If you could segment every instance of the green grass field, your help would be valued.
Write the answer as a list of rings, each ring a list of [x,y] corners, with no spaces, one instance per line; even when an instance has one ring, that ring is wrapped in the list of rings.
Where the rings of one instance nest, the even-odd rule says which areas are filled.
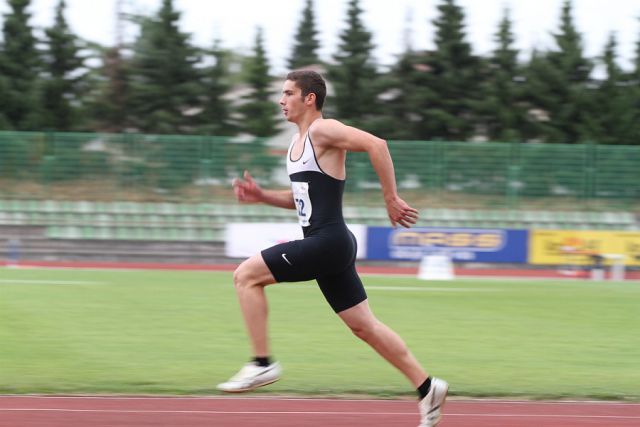
[[[215,385],[234,373],[251,356],[229,274],[209,272],[0,269],[0,393],[117,393],[216,394]],[[378,317],[401,334],[419,360],[434,374],[450,381],[453,395],[547,398],[586,398],[640,400],[640,283],[626,282],[485,280],[462,279],[449,282],[426,282],[407,277],[364,277],[371,305]],[[273,352],[286,369],[283,379],[258,393],[296,394],[400,396],[414,393],[407,380],[349,332],[331,310],[314,283],[276,285],[268,288]]]

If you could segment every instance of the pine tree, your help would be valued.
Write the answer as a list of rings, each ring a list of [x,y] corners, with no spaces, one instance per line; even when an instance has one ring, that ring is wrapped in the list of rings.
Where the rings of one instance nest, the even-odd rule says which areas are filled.
[[[278,110],[277,105],[272,98],[272,91],[270,90],[271,78],[269,74],[269,65],[264,45],[264,41],[262,29],[258,28],[253,49],[253,56],[249,59],[246,72],[248,81],[251,91],[245,98],[246,103],[239,108],[243,116],[242,129],[252,135],[262,137],[272,136],[278,132],[276,114]]]
[[[439,15],[433,22],[436,28],[436,51],[423,53],[420,63],[414,66],[413,78],[414,90],[410,100],[419,118],[415,123],[415,137],[421,139],[467,140],[473,135],[480,91],[481,63],[472,53],[470,44],[466,39],[463,9],[452,0],[443,0],[438,7]]]
[[[377,121],[379,129],[376,133],[390,140],[408,140],[413,139],[413,123],[418,117],[413,113],[414,108],[408,101],[411,97],[414,90],[414,86],[411,80],[417,61],[418,56],[414,50],[411,43],[413,11],[407,8],[404,35],[404,51],[399,55],[397,60],[388,71],[380,76],[382,91],[380,97],[382,105],[381,113]]]
[[[4,60],[2,53],[4,51],[4,47],[1,39],[0,42],[0,100],[8,100],[10,95],[9,92],[9,79],[4,74],[4,70],[5,68],[2,63]],[[0,106],[0,130],[6,130],[11,128],[9,121],[5,114],[6,106]]]
[[[4,120],[6,126],[16,130],[37,130],[39,121],[37,95],[38,75],[41,63],[36,46],[37,40],[33,34],[33,30],[29,23],[30,15],[27,11],[31,0],[8,0],[11,12],[5,15],[3,30],[3,48],[0,52],[0,92],[2,99],[0,106],[0,120]]]
[[[83,74],[82,69],[84,60],[79,56],[80,45],[76,36],[72,34],[64,16],[66,4],[64,0],[60,0],[56,8],[54,25],[45,30],[47,49],[44,56],[44,72],[46,76],[43,85],[41,97],[42,113],[42,124],[45,128],[55,130],[68,131],[78,127],[76,109],[74,105],[80,105],[80,85]]]
[[[97,69],[91,71],[87,77],[91,89],[86,97],[87,115],[90,119],[92,130],[121,133],[130,127],[131,116],[129,96],[131,60],[123,57],[121,48],[117,46],[100,49],[100,55],[103,64]]]
[[[529,109],[527,113],[527,126],[522,130],[527,141],[536,142],[563,142],[563,137],[559,130],[550,124],[550,111],[547,109],[553,107],[554,103],[559,102],[555,89],[555,85],[550,85],[549,82],[561,80],[560,71],[551,65],[546,53],[533,50],[525,69],[525,98]]]
[[[636,84],[640,85],[640,33],[639,31],[635,50],[634,67],[632,71],[632,74],[636,80]],[[638,20],[639,24],[640,22],[640,17]]]
[[[362,10],[359,5],[359,0],[349,0],[346,22],[347,26],[340,35],[340,43],[334,56],[335,64],[329,67],[328,79],[334,88],[334,94],[332,98],[337,115],[348,124],[368,128],[367,123],[377,111],[379,105],[377,98],[378,94],[376,65],[372,56],[372,33],[365,28],[361,18]]]
[[[595,122],[597,129],[596,142],[604,144],[632,144],[634,139],[633,131],[634,123],[634,116],[632,100],[633,96],[629,88],[630,82],[626,80],[622,69],[617,62],[617,42],[615,37],[612,33],[607,44],[602,59],[606,69],[606,78],[600,85],[597,91],[597,101],[598,113]]]
[[[636,145],[640,145],[640,33],[639,31],[636,45],[634,63],[634,67],[631,72],[629,78],[629,95],[631,99],[631,108],[633,116],[633,125],[631,126],[632,140],[628,142]],[[640,17],[638,21],[640,24]]]
[[[419,118],[414,114],[414,109],[410,101],[415,89],[411,80],[417,60],[415,52],[408,49],[398,59],[389,72],[381,76],[382,102],[383,107],[380,117],[377,117],[376,124],[372,130],[375,134],[383,135],[386,139],[395,140],[407,140],[414,139],[413,123]]]
[[[142,19],[141,32],[134,45],[131,72],[130,100],[134,116],[134,125],[143,132],[164,133],[162,134],[192,132],[195,120],[194,116],[200,107],[201,77],[196,65],[200,60],[198,50],[190,44],[190,35],[179,30],[178,23],[181,14],[173,8],[173,0],[163,0],[161,8],[155,16]]]
[[[205,100],[203,113],[201,115],[202,123],[199,130],[204,133],[216,136],[229,136],[236,133],[235,127],[231,122],[231,111],[229,102],[224,99],[224,95],[230,90],[230,85],[228,81],[228,60],[229,52],[221,48],[219,41],[216,41],[211,52],[215,63],[207,69],[204,80],[204,88]]]
[[[319,64],[321,62],[318,55],[318,50],[320,46],[318,39],[318,30],[317,32],[313,8],[313,0],[306,0],[305,6],[302,13],[302,18],[297,30],[291,55],[288,61],[288,65],[290,69],[295,69],[315,64]]]
[[[488,71],[483,89],[484,99],[480,104],[485,123],[487,136],[490,140],[507,141],[521,141],[521,131],[526,115],[525,108],[522,100],[520,83],[522,79],[520,67],[518,63],[518,50],[513,47],[515,39],[512,29],[512,22],[509,16],[509,11],[505,10],[504,15],[499,25],[499,29],[495,36],[497,46],[488,62]]]
[[[540,138],[544,142],[567,143],[585,142],[592,137],[590,127],[593,104],[593,91],[589,88],[590,76],[593,66],[591,62],[583,56],[582,39],[573,22],[571,0],[565,0],[562,8],[560,29],[554,36],[558,49],[532,59],[528,84],[528,95],[536,108],[544,117],[545,122],[539,122]]]

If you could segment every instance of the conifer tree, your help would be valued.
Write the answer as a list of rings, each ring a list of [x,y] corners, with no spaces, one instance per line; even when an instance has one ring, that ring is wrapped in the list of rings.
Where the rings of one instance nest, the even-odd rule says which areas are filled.
[[[422,67],[421,60],[425,57],[413,49],[411,37],[413,31],[412,26],[413,10],[407,9],[404,33],[404,50],[398,57],[397,61],[391,65],[389,71],[381,75],[381,99],[383,106],[380,116],[377,121],[381,129],[378,133],[388,139],[403,140],[410,140],[415,139],[415,124],[420,118],[415,112],[415,106],[412,102],[416,88],[413,81],[413,74]]]
[[[634,64],[629,79],[629,95],[631,98],[631,106],[633,117],[633,125],[631,126],[632,138],[629,143],[637,145],[640,145],[640,32],[639,30],[635,51]],[[637,22],[640,23],[640,17]]]
[[[606,144],[631,144],[639,135],[633,135],[634,121],[635,117],[633,105],[634,91],[630,89],[630,82],[626,79],[623,71],[617,62],[617,41],[613,33],[609,38],[602,58],[606,71],[606,79],[602,81],[597,91],[597,114],[594,114],[594,122],[597,127],[595,138],[597,143]]]
[[[593,97],[593,91],[589,88],[590,76],[593,66],[590,60],[583,56],[582,38],[575,27],[573,20],[571,0],[565,0],[562,7],[560,29],[554,36],[558,48],[543,55],[532,58],[528,83],[528,96],[534,103],[535,109],[539,111],[544,120],[538,122],[538,127],[541,132],[539,136],[542,142],[569,143],[585,142],[593,137],[590,127]]]
[[[518,50],[514,48],[515,37],[512,28],[512,22],[509,15],[509,11],[505,10],[503,17],[499,25],[499,29],[495,36],[495,40],[497,45],[488,61],[488,68],[483,93],[483,101],[480,103],[487,136],[491,141],[521,141],[521,130],[526,114],[521,94],[521,68],[518,63]]]
[[[632,71],[632,74],[636,80],[636,81],[640,86],[640,30],[638,33],[638,38],[636,42],[635,54],[634,61],[634,67]],[[639,24],[640,22],[640,17],[638,20]]]
[[[181,13],[175,10],[172,0],[163,0],[161,8],[155,16],[142,19],[141,32],[134,45],[130,79],[131,79],[130,94],[131,105],[134,115],[134,125],[143,132],[154,133],[191,133],[196,120],[194,116],[200,107],[201,77],[196,65],[200,60],[199,51],[190,44],[190,34],[181,32],[178,26]]]
[[[36,46],[36,39],[29,21],[31,14],[26,10],[30,5],[30,0],[7,0],[11,11],[4,16],[3,31],[3,47],[0,53],[0,93],[2,97],[0,104],[0,120],[5,120],[5,126],[17,130],[37,130],[39,124],[37,94],[38,79],[41,63]]]
[[[528,62],[525,69],[526,82],[524,90],[527,103],[529,107],[527,114],[528,123],[524,131],[526,141],[539,142],[563,142],[563,136],[557,128],[551,125],[550,117],[551,113],[548,109],[553,108],[554,103],[559,102],[555,90],[555,86],[548,83],[552,81],[556,82],[561,80],[560,71],[552,66],[545,53],[534,49]]]
[[[424,139],[466,140],[473,135],[475,118],[477,114],[480,83],[480,70],[481,62],[472,53],[471,45],[466,39],[464,10],[453,0],[444,0],[438,5],[439,15],[433,22],[436,28],[435,51],[425,53],[419,65],[413,74],[414,91],[411,104],[415,106],[415,112],[419,117],[415,125],[416,138]]]
[[[251,92],[245,98],[246,103],[239,108],[243,116],[241,128],[251,135],[262,137],[272,136],[278,132],[277,126],[278,122],[276,115],[278,110],[277,105],[272,98],[273,93],[270,88],[271,80],[269,73],[269,65],[264,45],[263,32],[261,28],[257,29],[253,51],[253,56],[248,60],[246,73]]]
[[[65,131],[80,127],[77,121],[76,106],[80,104],[80,84],[84,73],[82,69],[84,61],[79,54],[80,46],[78,38],[72,33],[64,16],[66,5],[65,0],[60,0],[56,7],[54,25],[45,30],[47,48],[44,55],[44,71],[45,77],[41,94],[42,116],[42,126],[47,129]]]
[[[408,48],[405,52],[401,54],[396,64],[394,64],[389,72],[382,76],[382,86],[384,94],[382,115],[376,119],[378,123],[376,132],[388,139],[403,140],[415,139],[414,126],[419,117],[414,112],[414,107],[411,101],[415,90],[415,86],[412,81],[416,66],[419,62],[417,54]]]
[[[99,68],[90,72],[88,78],[91,89],[86,97],[87,109],[93,130],[111,132],[121,132],[130,127],[132,120],[132,114],[130,110],[129,91],[130,82],[129,77],[131,66],[131,60],[123,56],[121,46],[115,46],[101,49],[102,64]]]
[[[230,85],[228,81],[228,60],[229,52],[225,50],[220,46],[220,42],[216,41],[211,52],[214,60],[214,64],[206,69],[204,80],[204,97],[205,99],[203,112],[201,116],[202,123],[200,127],[200,131],[210,135],[219,136],[229,136],[236,133],[235,127],[231,122],[231,112],[230,103],[224,99],[224,95],[230,90]]]
[[[607,42],[602,58],[606,71],[606,78],[601,83],[598,89],[598,105],[600,113],[598,117],[598,123],[601,127],[598,137],[598,142],[607,143],[615,139],[611,133],[612,128],[615,129],[618,124],[619,114],[622,111],[617,111],[616,105],[619,105],[622,74],[622,70],[617,63],[617,51],[616,53],[617,41],[615,35],[611,34]]]
[[[360,127],[368,128],[367,123],[376,112],[378,105],[377,97],[378,93],[376,80],[378,76],[372,52],[374,46],[372,42],[372,33],[366,29],[361,17],[363,11],[360,6],[359,0],[349,0],[346,22],[347,26],[340,34],[340,43],[334,57],[335,65],[329,66],[328,79],[335,89],[332,99],[337,115],[347,123]]]
[[[9,92],[9,79],[3,74],[4,70],[2,63],[4,60],[2,53],[4,51],[4,47],[1,39],[0,42],[0,99],[4,100],[8,100],[10,95]],[[9,121],[5,114],[6,106],[0,106],[0,130],[7,130],[11,128]]]
[[[313,7],[313,0],[306,0],[302,14],[302,18],[298,27],[294,40],[294,44],[291,56],[288,61],[288,66],[291,70],[314,64],[318,64],[321,62],[318,55],[318,49],[320,48]]]

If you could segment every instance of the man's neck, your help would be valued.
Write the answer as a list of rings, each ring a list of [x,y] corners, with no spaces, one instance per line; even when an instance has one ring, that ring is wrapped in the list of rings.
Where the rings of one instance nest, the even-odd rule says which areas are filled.
[[[299,130],[299,134],[302,135],[307,132],[307,131],[313,122],[318,119],[322,118],[322,116],[321,112],[315,112],[307,115],[300,120],[297,124]]]

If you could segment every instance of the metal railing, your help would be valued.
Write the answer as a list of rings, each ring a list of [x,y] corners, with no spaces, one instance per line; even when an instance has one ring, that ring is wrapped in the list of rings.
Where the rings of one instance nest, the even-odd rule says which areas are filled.
[[[284,164],[286,149],[277,139],[244,139],[209,136],[171,136],[132,134],[112,134],[0,132],[0,199],[11,199],[168,202],[192,203],[232,201],[229,182],[246,168],[265,186],[287,186]],[[552,144],[484,143],[431,141],[390,141],[389,146],[393,156],[398,184],[405,198],[420,207],[447,207],[497,209],[618,210],[637,211],[640,207],[640,146],[623,146]],[[366,153],[350,153],[348,157],[347,183],[345,201],[347,205],[372,206],[381,204],[378,181]]]

